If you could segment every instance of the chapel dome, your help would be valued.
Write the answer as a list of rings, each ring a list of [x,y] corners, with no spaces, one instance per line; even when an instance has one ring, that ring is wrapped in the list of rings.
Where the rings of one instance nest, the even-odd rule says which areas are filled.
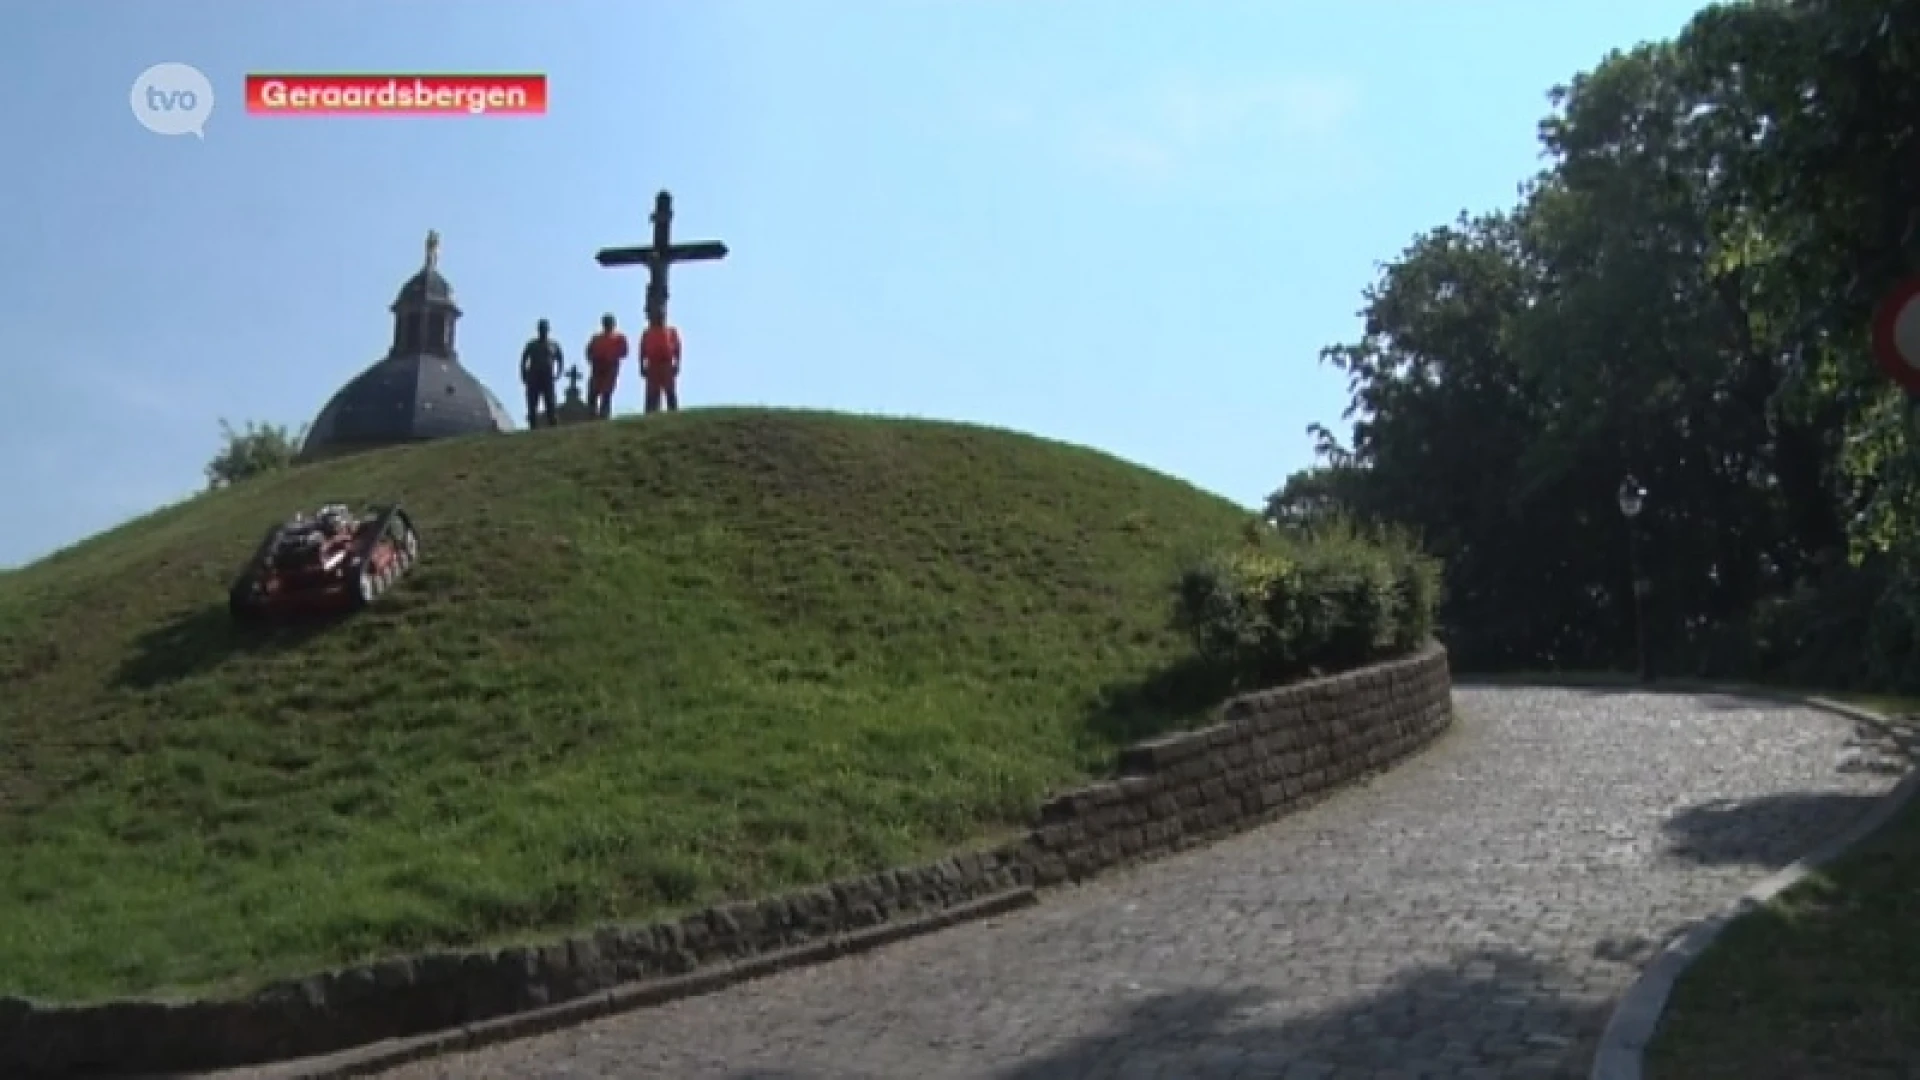
[[[311,459],[356,450],[472,434],[513,431],[513,421],[499,400],[465,368],[452,359],[418,354],[383,358],[342,387],[321,410],[308,431],[301,457]]]
[[[452,303],[452,289],[448,281],[435,268],[423,268],[402,285],[394,303],[395,307],[436,302]]]
[[[303,460],[426,440],[513,430],[513,421],[498,399],[460,363],[455,345],[455,325],[462,312],[453,302],[451,284],[437,271],[438,233],[428,233],[426,265],[402,286],[392,307],[394,326],[389,354],[353,378],[331,397],[310,426],[300,455]]]

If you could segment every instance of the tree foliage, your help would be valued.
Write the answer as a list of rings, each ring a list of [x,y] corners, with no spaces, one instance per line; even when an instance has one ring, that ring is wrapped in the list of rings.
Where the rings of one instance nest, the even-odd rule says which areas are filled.
[[[1418,236],[1365,293],[1361,337],[1322,352],[1350,381],[1350,444],[1316,427],[1321,463],[1290,478],[1268,505],[1274,519],[1339,510],[1413,528],[1448,566],[1443,628],[1459,664],[1484,669],[1622,664],[1634,640],[1627,524],[1612,502],[1622,475],[1637,475],[1652,493],[1638,527],[1650,590],[1647,629],[1664,667],[1717,675],[1792,676],[1833,684],[1911,685],[1919,678],[1920,446],[1911,445],[1904,398],[1873,369],[1866,337],[1873,305],[1920,260],[1920,0],[1762,0],[1705,9],[1673,40],[1613,53],[1554,92],[1538,134],[1548,161],[1510,209],[1461,219]]]
[[[282,425],[248,422],[245,428],[237,430],[223,419],[220,423],[222,446],[205,468],[209,489],[224,488],[259,475],[291,466],[297,456],[304,432],[297,433]]]

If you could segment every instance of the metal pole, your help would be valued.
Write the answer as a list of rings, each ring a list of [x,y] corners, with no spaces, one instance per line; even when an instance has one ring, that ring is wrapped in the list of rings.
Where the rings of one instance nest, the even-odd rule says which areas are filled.
[[[1645,617],[1645,598],[1650,586],[1643,573],[1638,522],[1636,517],[1628,519],[1630,565],[1634,603],[1634,622],[1638,680],[1643,683],[1652,683],[1653,675],[1648,648]]]

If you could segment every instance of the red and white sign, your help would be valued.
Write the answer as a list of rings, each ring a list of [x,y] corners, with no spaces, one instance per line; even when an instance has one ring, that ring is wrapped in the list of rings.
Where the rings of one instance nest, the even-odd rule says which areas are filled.
[[[1876,362],[1883,372],[1911,395],[1920,396],[1920,276],[1902,281],[1892,290],[1875,311],[1871,328],[1872,348]]]
[[[547,83],[545,75],[515,74],[249,74],[245,81],[246,107],[250,114],[269,116],[412,115],[458,115],[469,116],[545,114],[547,107]]]

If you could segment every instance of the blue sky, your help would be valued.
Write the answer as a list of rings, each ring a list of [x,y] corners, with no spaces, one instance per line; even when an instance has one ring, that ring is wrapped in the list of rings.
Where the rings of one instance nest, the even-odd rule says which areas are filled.
[[[1506,205],[1539,162],[1533,134],[1548,88],[1615,48],[1675,33],[1697,5],[1677,0],[1347,0],[1331,3],[1128,0],[647,0],[433,3],[186,0],[162,4],[71,2],[11,5],[0,16],[0,55],[14,150],[0,180],[0,314],[11,403],[0,429],[0,566],[19,564],[198,489],[223,418],[304,425],[335,388],[384,352],[392,293],[418,266],[427,229],[443,234],[442,265],[462,304],[461,358],[511,406],[519,347],[544,315],[574,356],[603,310],[638,324],[644,274],[596,267],[598,247],[645,240],[652,193],[674,190],[681,236],[728,241],[732,257],[675,274],[674,317],[686,336],[685,403],[813,407],[978,421],[1093,445],[1253,505],[1310,457],[1306,423],[1338,419],[1345,388],[1316,352],[1356,333],[1361,291],[1414,234],[1458,213]],[[537,71],[550,75],[551,111],[533,118],[255,118],[241,108],[243,75],[261,71]],[[201,67],[220,96],[204,140],[155,136],[135,124],[127,99],[135,75],[162,60]]]

